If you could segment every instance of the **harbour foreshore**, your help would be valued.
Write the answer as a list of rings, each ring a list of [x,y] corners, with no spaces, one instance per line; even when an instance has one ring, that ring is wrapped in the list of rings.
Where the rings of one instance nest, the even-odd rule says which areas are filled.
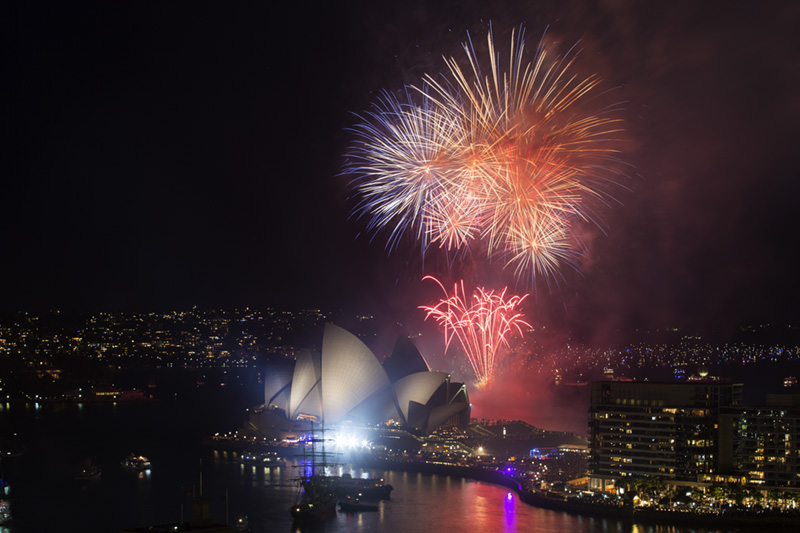
[[[610,518],[639,523],[674,524],[719,527],[745,527],[778,529],[783,528],[795,530],[800,527],[800,512],[792,514],[763,511],[743,512],[739,511],[700,512],[692,510],[656,510],[644,508],[637,508],[630,504],[619,505],[614,503],[587,502],[567,497],[558,493],[525,489],[512,477],[503,472],[480,467],[421,461],[403,461],[374,457],[365,458],[360,466],[376,469],[389,470],[410,471],[431,474],[455,476],[487,482],[507,487],[515,491],[522,502],[537,507],[591,517]]]
[[[350,457],[351,461],[361,467],[379,470],[407,471],[468,478],[504,486],[514,491],[522,502],[532,506],[584,516],[615,519],[646,524],[673,524],[715,527],[743,527],[800,530],[800,511],[789,513],[766,510],[756,511],[744,511],[737,509],[726,509],[713,512],[686,509],[670,510],[635,507],[629,503],[620,505],[614,502],[582,501],[576,498],[568,498],[564,493],[526,489],[513,477],[500,470],[480,466],[411,459],[400,459],[371,454],[359,454]],[[211,447],[233,451],[258,450],[275,450],[287,457],[302,456],[302,448],[271,446],[244,440],[223,439],[207,439],[204,444]]]

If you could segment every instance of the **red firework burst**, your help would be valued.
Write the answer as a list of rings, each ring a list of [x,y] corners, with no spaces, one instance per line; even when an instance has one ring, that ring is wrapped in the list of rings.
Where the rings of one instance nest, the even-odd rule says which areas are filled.
[[[476,288],[469,301],[466,296],[463,281],[455,284],[452,295],[448,294],[441,282],[432,276],[427,276],[422,279],[430,279],[438,283],[446,296],[435,305],[419,307],[427,312],[425,319],[432,317],[444,328],[445,350],[449,349],[452,339],[457,338],[475,373],[478,387],[484,387],[492,381],[496,367],[498,353],[502,347],[507,347],[509,336],[515,331],[521,335],[523,326],[530,327],[518,309],[527,296],[506,296],[507,287],[500,291],[488,290],[481,287]]]

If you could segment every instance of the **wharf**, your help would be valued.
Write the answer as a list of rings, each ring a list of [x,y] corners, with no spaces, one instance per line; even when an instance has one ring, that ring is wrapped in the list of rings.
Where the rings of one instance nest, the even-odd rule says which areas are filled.
[[[279,445],[271,443],[255,441],[251,439],[237,439],[222,437],[204,437],[201,442],[204,447],[208,447],[219,451],[242,452],[275,452],[284,457],[303,456],[303,446],[295,446]]]

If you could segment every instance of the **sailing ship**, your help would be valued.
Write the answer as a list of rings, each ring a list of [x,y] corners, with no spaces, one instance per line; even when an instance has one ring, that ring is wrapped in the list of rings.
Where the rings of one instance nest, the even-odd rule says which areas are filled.
[[[324,474],[324,467],[332,465],[326,462],[327,456],[325,449],[324,426],[321,432],[323,438],[317,439],[315,435],[312,422],[310,442],[312,450],[309,456],[304,449],[303,462],[300,466],[303,470],[303,475],[299,480],[299,489],[296,503],[290,507],[289,511],[296,522],[311,522],[321,520],[335,515],[337,499],[335,491]],[[316,442],[321,442],[324,450],[320,453],[316,452]],[[316,473],[318,468],[322,469],[320,474]]]

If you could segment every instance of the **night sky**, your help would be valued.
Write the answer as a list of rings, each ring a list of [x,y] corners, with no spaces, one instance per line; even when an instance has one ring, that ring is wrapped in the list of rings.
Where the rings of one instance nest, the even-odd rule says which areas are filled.
[[[340,174],[356,113],[368,109],[382,89],[394,91],[444,69],[442,55],[464,57],[459,46],[468,33],[484,38],[491,19],[498,42],[506,44],[511,30],[524,23],[531,48],[545,30],[553,41],[579,43],[582,68],[598,73],[625,110],[626,132],[621,157],[629,166],[615,197],[620,202],[603,211],[603,231],[584,228],[588,250],[579,272],[565,271],[557,287],[538,282],[528,303],[529,321],[575,332],[588,339],[608,338],[621,329],[677,327],[704,330],[768,321],[800,323],[799,228],[795,206],[800,193],[800,164],[797,157],[800,117],[800,4],[793,2],[603,2],[400,2],[376,8],[381,2],[238,6],[229,3],[18,3],[2,8],[3,86],[7,90],[0,226],[0,310],[141,310],[223,306],[338,307],[372,313],[391,323],[421,317],[417,306],[439,295],[420,280],[426,272],[448,279],[443,258],[426,257],[424,266],[417,245],[409,240],[388,255],[383,234],[370,241],[362,221],[348,216],[354,203]],[[493,288],[515,282],[480,257],[469,257],[452,272]]]

